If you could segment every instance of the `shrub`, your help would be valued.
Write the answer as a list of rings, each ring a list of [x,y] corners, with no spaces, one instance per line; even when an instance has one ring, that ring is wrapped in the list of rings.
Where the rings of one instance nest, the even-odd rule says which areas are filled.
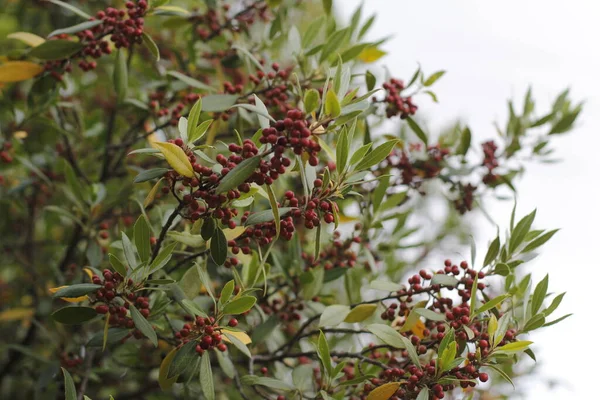
[[[511,366],[526,354],[535,360],[530,332],[562,320],[551,317],[564,296],[548,294],[548,276],[536,284],[519,270],[557,231],[533,229],[535,210],[520,218],[513,209],[508,231],[492,239],[477,259],[473,245],[469,259],[460,258],[472,230],[463,215],[512,190],[524,167],[522,158],[548,160],[553,135],[568,132],[581,110],[563,91],[547,114],[537,114],[529,91],[520,112],[509,102],[509,121],[494,138],[477,145],[467,126],[457,125],[436,137],[422,129],[417,104],[438,100],[431,88],[444,72],[426,73],[419,68],[408,80],[374,75],[368,67],[384,55],[382,43],[364,39],[375,17],[364,20],[358,8],[347,26],[333,17],[331,1],[178,2],[182,7],[164,1],[92,2],[68,3],[52,0],[31,5],[11,3],[7,10],[22,28],[2,41],[0,174],[2,255],[2,304],[0,331],[6,343],[0,371],[2,398],[186,398],[435,399],[480,398],[491,386],[515,376]],[[400,134],[383,134],[382,121],[398,121]]]

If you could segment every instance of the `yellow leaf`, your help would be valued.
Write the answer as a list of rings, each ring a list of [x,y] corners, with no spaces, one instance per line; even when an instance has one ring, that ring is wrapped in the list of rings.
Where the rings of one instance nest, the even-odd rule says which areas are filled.
[[[367,397],[367,400],[387,400],[393,396],[396,392],[400,386],[400,382],[390,382],[376,388],[372,391],[371,391]]]
[[[353,323],[360,322],[368,318],[376,311],[377,305],[375,304],[362,304],[353,308],[350,312],[346,317],[344,321],[348,323]]]
[[[31,62],[25,61],[10,61],[0,65],[0,82],[16,82],[26,80],[34,77],[43,71],[43,67],[37,64]]]
[[[225,236],[227,241],[233,240],[235,239],[244,233],[246,229],[246,227],[242,226],[237,226],[236,228],[232,229],[225,229],[223,232]]]
[[[78,297],[74,298],[71,298],[61,297],[62,300],[72,303],[76,303],[84,301],[88,299],[88,298],[87,294],[83,296]],[[54,294],[55,293],[59,290],[68,286],[59,286],[61,287],[50,288],[48,289],[50,293]]]
[[[183,176],[191,178],[195,176],[193,168],[186,154],[180,147],[175,144],[166,142],[157,142],[153,145],[158,148],[165,157],[170,166],[178,173]]]
[[[145,208],[149,206],[154,200],[163,179],[162,177],[153,187],[146,197],[143,204]],[[202,222],[202,219],[198,220]]]
[[[180,7],[174,6],[164,5],[166,6],[162,6],[156,7],[153,9],[156,11],[163,11],[173,13],[180,14],[184,16],[189,16],[190,12],[189,11],[185,9]]]
[[[424,337],[424,331],[426,328],[424,323],[419,319],[416,323],[414,327],[411,329],[414,335],[415,335],[421,339],[425,338]]]
[[[83,268],[83,270],[89,278],[91,281],[92,279],[94,274],[92,270],[89,268]]]
[[[359,218],[355,217],[348,216],[341,214],[340,213],[338,217],[339,223],[343,223],[354,222],[359,220]]]
[[[223,330],[222,328],[222,333],[227,333],[227,334],[235,337],[241,341],[242,343],[246,345],[252,342],[250,337],[244,332],[234,331],[224,328]],[[222,339],[227,342],[231,342],[225,337],[227,336],[223,336]]]
[[[15,309],[10,309],[0,312],[0,321],[28,320],[33,316],[34,312],[34,308],[13,308]]]
[[[159,374],[158,381],[160,386],[163,391],[167,391],[177,381],[178,375],[168,378],[168,374],[169,368],[176,354],[177,348],[173,348],[167,355],[163,360],[160,366],[159,370]]]
[[[369,47],[365,49],[359,54],[358,59],[365,63],[372,63],[378,60],[382,57],[387,54],[387,53],[381,50],[376,47]]]
[[[13,137],[15,137],[17,139],[25,139],[28,135],[29,134],[25,131],[20,130],[22,131],[17,131],[13,133]]]
[[[158,149],[158,148],[155,144],[160,141],[157,134],[156,133],[152,133],[147,136],[147,140],[151,147]]]
[[[24,43],[32,47],[35,47],[45,42],[45,39],[39,36],[32,33],[24,32],[16,32],[11,34],[6,37],[9,38],[19,40]]]

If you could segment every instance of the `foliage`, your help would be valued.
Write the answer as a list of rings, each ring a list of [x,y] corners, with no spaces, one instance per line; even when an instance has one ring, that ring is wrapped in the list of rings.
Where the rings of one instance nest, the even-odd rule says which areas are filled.
[[[470,261],[443,259],[463,249],[470,230],[462,215],[514,190],[525,159],[550,161],[552,136],[570,131],[581,110],[563,91],[547,114],[538,117],[529,91],[520,112],[509,102],[509,121],[496,137],[477,146],[468,127],[459,125],[436,137],[423,128],[416,103],[438,99],[431,88],[445,73],[416,71],[408,81],[380,77],[366,68],[385,55],[382,44],[364,39],[376,16],[364,19],[360,7],[347,25],[334,18],[332,1],[203,1],[67,2],[51,0],[30,5],[12,2],[3,5],[20,27],[1,41],[0,80],[0,197],[2,252],[0,331],[5,339],[0,373],[2,398],[164,398],[426,399],[459,398],[481,398],[488,381],[512,380],[511,366],[526,353],[535,360],[530,333],[565,318],[552,319],[563,297],[548,293],[548,276],[537,284],[519,271],[557,231],[534,229],[535,210],[519,219],[513,210],[509,231],[494,238],[479,261],[473,247]],[[422,224],[432,214],[424,194],[448,204],[444,219]],[[385,120],[399,120],[400,134],[384,134],[378,126]]]

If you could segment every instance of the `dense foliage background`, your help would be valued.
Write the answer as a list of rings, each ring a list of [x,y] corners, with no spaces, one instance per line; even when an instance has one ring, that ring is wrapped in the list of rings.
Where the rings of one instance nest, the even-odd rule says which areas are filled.
[[[548,277],[537,284],[518,270],[557,231],[532,229],[535,213],[512,212],[510,231],[491,238],[482,263],[475,264],[475,247],[467,251],[471,229],[460,216],[497,197],[511,196],[526,159],[545,159],[551,154],[550,138],[568,131],[582,109],[563,92],[547,112],[537,112],[529,91],[519,109],[510,102],[510,119],[489,142],[472,143],[469,127],[458,125],[435,136],[420,128],[417,104],[438,99],[431,88],[445,73],[416,71],[412,77],[374,76],[367,67],[384,55],[380,43],[363,41],[375,18],[356,10],[348,26],[335,21],[331,2],[262,1],[254,2],[99,2],[75,4],[53,1],[28,4],[5,2],[0,80],[2,84],[0,175],[3,283],[0,328],[7,341],[1,374],[3,395],[15,398],[189,398],[478,398],[510,392],[501,382],[515,376],[512,366],[525,352],[535,360],[528,332],[557,322],[550,318],[564,295],[547,297]],[[400,134],[390,134],[383,121],[400,121]]]

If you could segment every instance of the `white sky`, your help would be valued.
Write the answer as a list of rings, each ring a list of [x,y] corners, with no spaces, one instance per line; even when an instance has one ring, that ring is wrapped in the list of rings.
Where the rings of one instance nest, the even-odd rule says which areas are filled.
[[[560,232],[545,246],[537,259],[526,265],[537,281],[550,272],[550,291],[568,293],[555,316],[573,312],[575,315],[559,324],[534,334],[532,338],[542,376],[564,380],[563,386],[550,389],[539,383],[529,382],[528,399],[588,398],[596,381],[600,354],[593,329],[598,328],[598,286],[600,282],[600,266],[597,260],[600,222],[598,178],[593,178],[600,144],[600,54],[597,49],[597,41],[600,37],[600,2],[593,0],[509,0],[497,1],[467,0],[423,0],[411,1],[389,0],[364,0],[363,15],[379,14],[368,38],[374,40],[394,33],[395,37],[383,46],[389,55],[382,59],[394,76],[408,80],[419,62],[427,74],[444,68],[448,73],[433,87],[441,103],[434,104],[423,96],[418,103],[431,133],[458,117],[468,123],[474,135],[473,144],[495,136],[492,122],[497,121],[503,125],[506,120],[506,100],[512,97],[521,101],[530,83],[540,116],[562,88],[570,87],[573,100],[585,100],[584,112],[575,131],[554,141],[557,156],[564,162],[551,165],[530,165],[524,178],[518,182],[518,212],[521,216],[537,207],[536,228],[561,228]],[[497,221],[505,225],[509,219],[512,202],[496,202],[486,207]],[[483,245],[495,235],[495,228],[483,220],[476,238]],[[348,15],[360,4],[361,0],[338,0],[338,10]]]

